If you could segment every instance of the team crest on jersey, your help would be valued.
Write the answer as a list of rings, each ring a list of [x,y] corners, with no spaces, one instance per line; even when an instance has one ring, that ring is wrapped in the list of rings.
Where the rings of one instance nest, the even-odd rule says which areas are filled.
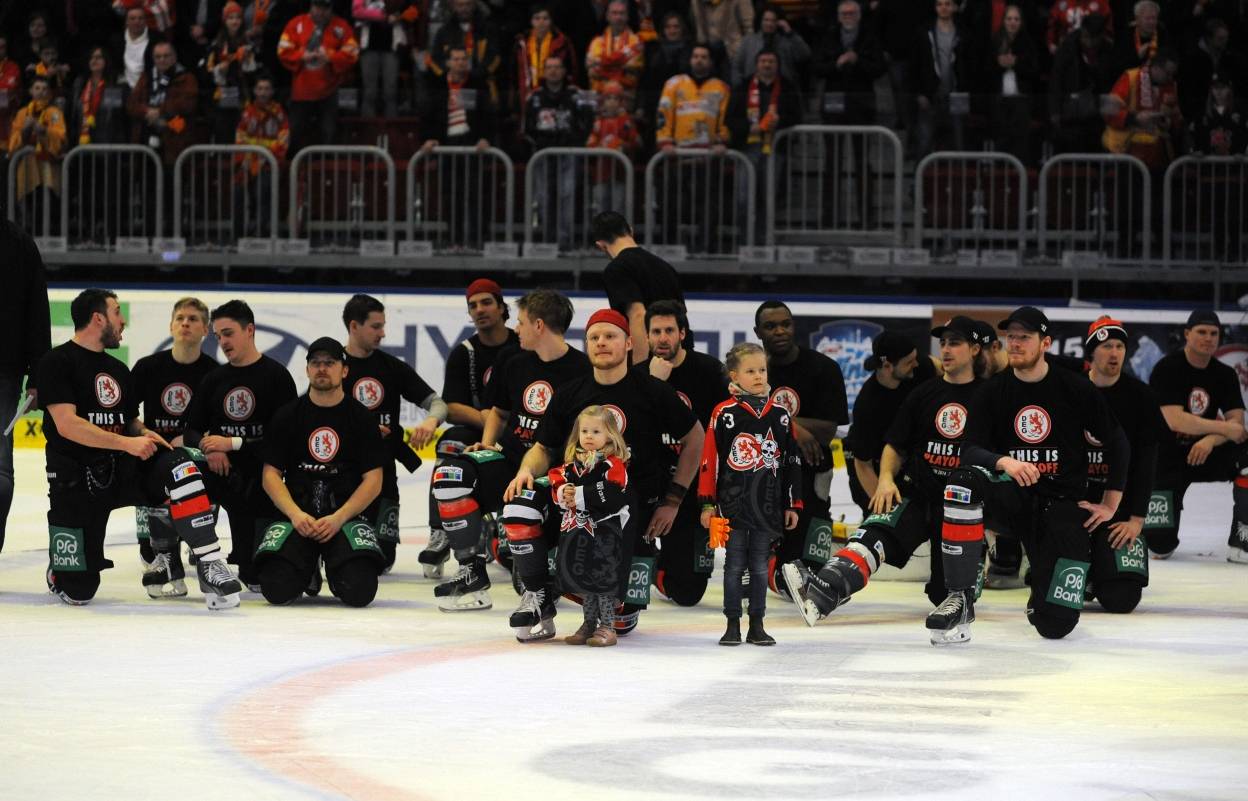
[[[553,389],[549,382],[542,380],[531,383],[524,391],[522,400],[525,410],[532,414],[543,414],[547,408],[553,397]]]
[[[676,393],[679,399],[690,409],[692,409],[692,404],[690,398],[684,393],[678,390],[677,389]]]
[[[1085,429],[1083,433],[1086,442],[1091,446],[1097,448],[1102,448],[1104,444]]]
[[[967,419],[967,410],[963,405],[951,402],[944,405],[938,410],[935,419],[935,424],[938,432],[945,438],[952,439],[960,437],[964,432]]]
[[[226,394],[223,401],[223,411],[228,418],[237,421],[247,420],[254,412],[256,403],[254,393],[248,387],[236,387]]]
[[[353,394],[357,401],[370,410],[374,410],[381,404],[384,397],[384,388],[378,380],[372,377],[365,377],[354,383]]]
[[[310,455],[316,460],[323,463],[332,461],[340,449],[340,438],[336,431],[329,427],[320,427],[313,431],[308,440],[308,447]]]
[[[161,405],[167,413],[174,415],[182,415],[188,407],[191,397],[191,390],[186,384],[178,382],[168,385],[161,394]]]
[[[1210,408],[1210,397],[1208,392],[1202,388],[1198,387],[1194,387],[1189,394],[1188,407],[1191,414],[1198,416],[1202,416]]]
[[[107,373],[98,373],[94,380],[95,394],[100,405],[105,408],[111,408],[117,405],[121,399],[121,389],[115,378]]]
[[[800,400],[796,391],[788,387],[780,387],[773,391],[771,398],[772,403],[783,408],[793,417],[797,416],[800,409]]]
[[[627,428],[627,418],[622,409],[612,404],[604,404],[603,408],[610,412],[614,418],[620,432],[623,433]]]
[[[1018,412],[1015,421],[1015,430],[1018,437],[1029,444],[1037,444],[1045,440],[1049,435],[1051,428],[1051,418],[1048,412],[1039,406],[1030,405],[1025,407]]]
[[[732,469],[743,472],[751,472],[763,469],[770,469],[775,476],[779,467],[779,447],[770,429],[761,441],[755,434],[741,433],[734,438],[727,457],[728,464]]]

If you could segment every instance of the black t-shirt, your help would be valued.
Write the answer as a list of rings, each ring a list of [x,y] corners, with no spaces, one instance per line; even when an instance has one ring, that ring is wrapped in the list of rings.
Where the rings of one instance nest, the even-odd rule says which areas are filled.
[[[542,419],[559,391],[572,380],[590,373],[592,369],[588,359],[583,352],[569,346],[565,355],[549,362],[543,362],[534,351],[521,351],[505,359],[488,386],[489,405],[511,414],[498,441],[508,459],[518,461],[531,446]]]
[[[200,352],[196,361],[189,364],[178,363],[173,357],[172,350],[166,350],[141,358],[133,367],[132,374],[135,387],[143,407],[144,424],[153,431],[170,440],[182,433],[191,400],[203,378],[219,365],[212,357]]]
[[[716,405],[730,397],[726,372],[723,364],[713,357],[696,351],[685,350],[685,359],[679,366],[674,367],[666,383],[676,391],[677,395],[694,413],[698,420],[705,427],[709,424],[710,416]],[[648,377],[650,362],[647,360],[633,366],[632,371]]]
[[[905,457],[906,473],[923,497],[931,499],[940,498],[947,476],[961,464],[961,443],[965,434],[973,398],[984,381],[977,378],[967,384],[955,384],[938,377],[923,382],[905,397],[882,439]]]
[[[1012,369],[1002,371],[985,382],[972,401],[963,452],[964,462],[992,468],[1001,454],[1034,464],[1042,474],[1036,490],[1045,496],[1083,500],[1087,481],[1087,443],[1085,432],[1102,442],[1109,443],[1113,437],[1122,435],[1105,399],[1085,376],[1050,366],[1044,378],[1032,384],[1019,380]],[[1121,488],[1126,465],[1112,466],[1106,484],[1112,488]]]
[[[671,264],[640,247],[630,247],[620,252],[604,269],[603,280],[610,307],[626,315],[632,303],[640,303],[645,307],[658,300],[675,300],[684,305],[684,297],[680,287],[678,274]]]
[[[139,397],[134,388],[131,373],[124,363],[107,353],[90,350],[71,340],[50,350],[40,359],[36,371],[35,385],[38,391],[38,407],[44,411],[43,430],[47,443],[47,450],[76,460],[81,463],[90,463],[113,451],[106,449],[90,448],[69,440],[60,434],[48,409],[52,404],[74,404],[76,415],[111,433],[125,435],[131,422],[139,417]]]
[[[849,422],[848,404],[843,375],[839,366],[834,360],[809,348],[798,346],[798,356],[793,362],[783,365],[777,363],[772,357],[768,357],[768,378],[772,391],[772,400],[787,409],[792,417],[827,420],[840,426]],[[828,443],[821,443],[825,465],[831,465]]]
[[[317,406],[307,394],[285,404],[274,413],[268,425],[263,448],[263,462],[283,472],[285,481],[294,501],[306,512],[318,517],[332,513],[344,503],[358,487],[365,472],[383,467],[389,457],[383,449],[375,415],[349,396],[332,407]],[[325,488],[318,492],[318,484]]]
[[[519,337],[509,328],[507,338],[501,345],[491,346],[482,343],[478,333],[453,348],[447,358],[443,390],[441,396],[446,403],[458,403],[482,410],[487,408],[487,389],[496,365],[506,358],[508,352],[519,348]]]
[[[1130,443],[1131,450],[1127,484],[1119,508],[1135,516],[1145,517],[1153,484],[1158,443],[1168,435],[1169,430],[1152,389],[1135,377],[1124,373],[1114,385],[1096,388],[1104,397]],[[1088,456],[1089,484],[1102,490],[1110,470],[1103,444],[1095,438],[1088,435]]]
[[[295,383],[286,368],[272,358],[262,355],[258,361],[250,365],[238,367],[228,364],[217,367],[204,378],[193,398],[185,419],[184,442],[195,448],[202,436],[212,434],[243,439],[243,450],[229,453],[233,465],[247,464],[258,467],[261,458],[260,449],[265,436],[266,427],[276,410],[297,397]]]
[[[1245,408],[1235,370],[1213,357],[1206,368],[1197,368],[1188,361],[1183,350],[1179,349],[1162,358],[1154,367],[1149,382],[1161,406],[1178,405],[1183,410],[1203,419],[1214,420],[1230,411]],[[1184,460],[1189,449],[1201,437],[1172,433],[1161,439],[1160,458],[1168,462]]]
[[[538,427],[537,439],[552,455],[554,461],[560,461],[579,412],[591,405],[600,405],[608,408],[616,417],[630,451],[629,476],[640,500],[646,502],[654,500],[665,488],[670,477],[670,454],[673,446],[693,428],[697,421],[692,411],[664,381],[629,370],[617,384],[600,385],[591,373],[561,387]]]
[[[356,358],[348,354],[345,361],[348,371],[343,385],[347,393],[373,414],[375,423],[391,429],[385,440],[390,452],[403,445],[403,431],[400,422],[400,398],[419,405],[436,392],[406,362],[382,350],[376,350],[366,358]]]
[[[902,382],[893,389],[882,386],[874,372],[861,387],[854,404],[852,423],[845,441],[846,455],[862,461],[878,464],[885,442],[885,434],[914,385],[911,381]]]

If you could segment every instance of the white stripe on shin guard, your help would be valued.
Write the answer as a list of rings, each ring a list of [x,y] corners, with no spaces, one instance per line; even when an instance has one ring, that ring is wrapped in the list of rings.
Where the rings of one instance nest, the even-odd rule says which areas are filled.
[[[871,575],[878,571],[879,567],[879,561],[877,555],[869,548],[859,542],[853,542],[846,546],[846,550],[851,550],[863,558],[866,562]]]
[[[439,501],[447,501],[459,499],[470,495],[473,489],[466,487],[439,487],[435,486],[432,490],[433,497]]]
[[[945,504],[943,507],[943,514],[945,518],[949,520],[970,523],[980,522],[983,518],[983,508],[982,504],[973,504],[969,506]]]
[[[206,488],[202,480],[197,479],[181,486],[175,487],[169,491],[170,500],[175,502],[194,494],[206,492]]]

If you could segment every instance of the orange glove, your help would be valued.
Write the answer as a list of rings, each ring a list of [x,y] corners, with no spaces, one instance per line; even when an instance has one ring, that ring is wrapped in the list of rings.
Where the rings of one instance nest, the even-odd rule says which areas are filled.
[[[709,544],[712,549],[718,548],[726,546],[729,539],[730,527],[730,522],[728,518],[716,516],[712,516],[709,528]]]

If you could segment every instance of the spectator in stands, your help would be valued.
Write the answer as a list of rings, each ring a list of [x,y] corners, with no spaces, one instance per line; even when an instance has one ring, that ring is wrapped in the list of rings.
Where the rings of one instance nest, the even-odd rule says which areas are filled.
[[[1242,50],[1234,51],[1229,48],[1232,34],[1227,23],[1219,18],[1206,19],[1201,25],[1202,34],[1198,41],[1184,55],[1179,80],[1179,98],[1184,117],[1190,120],[1198,119],[1204,112],[1210,93],[1212,75],[1216,73],[1234,82],[1248,80],[1248,70]]]
[[[586,146],[593,148],[605,148],[620,151],[631,160],[635,157],[640,147],[640,138],[637,128],[623,103],[624,89],[616,82],[608,82],[599,94],[599,111]],[[592,179],[593,210],[595,215],[604,211],[632,212],[626,208],[626,190],[624,178],[609,164],[604,160],[594,165]]]
[[[644,125],[651,123],[655,120],[659,100],[663,87],[670,78],[690,71],[689,60],[692,47],[685,18],[679,12],[670,11],[662,18],[661,38],[646,45],[644,58],[645,68],[641,81],[635,117]],[[648,134],[649,141],[653,141],[653,135]]]
[[[548,56],[545,63],[543,85],[529,97],[524,116],[524,128],[527,141],[534,152],[549,147],[584,147],[594,122],[592,104],[583,99],[579,90],[566,82],[566,69],[558,56]],[[573,242],[576,192],[580,179],[580,161],[568,157],[554,156],[539,162],[535,185],[540,242],[557,241],[561,249],[569,249]],[[557,230],[552,230],[557,218]]]
[[[1221,156],[1248,155],[1248,116],[1238,108],[1235,100],[1233,83],[1229,76],[1216,73],[1210,79],[1210,90],[1202,113],[1193,117],[1189,127],[1190,147],[1194,154]]]
[[[63,109],[65,105],[65,96],[70,86],[70,66],[60,60],[60,52],[58,44],[50,39],[44,41],[40,51],[40,60],[34,71],[35,75],[47,78],[52,102]]]
[[[607,24],[606,16],[610,0],[553,0],[552,14],[555,23],[569,38],[575,51],[579,55],[587,53],[594,38],[598,36]]]
[[[954,0],[935,0],[936,19],[915,44],[918,55],[918,153],[924,156],[936,147],[954,150],[965,150],[965,116],[968,110],[957,106],[955,95],[962,96],[969,91],[971,71],[975,69],[971,56],[973,44],[957,17]]]
[[[1032,118],[1032,98],[1039,85],[1039,64],[1035,45],[1024,29],[1023,16],[1020,7],[1011,5],[1006,8],[1001,29],[992,38],[991,55],[985,66],[991,81],[989,85],[991,122],[990,129],[996,150],[1013,155],[1026,165],[1032,162],[1030,141]]]
[[[16,198],[22,198],[40,186],[46,186],[52,193],[60,194],[60,169],[56,166],[64,154],[67,132],[63,113],[52,101],[48,78],[37,75],[29,81],[30,102],[19,110],[12,123],[8,145],[10,160],[19,148],[34,147],[33,158],[27,158],[15,165],[10,164],[10,170],[16,170]],[[43,201],[41,194],[35,203]]]
[[[1134,6],[1134,18],[1130,26],[1114,35],[1114,58],[1112,72],[1118,76],[1130,69],[1142,66],[1150,62],[1160,48],[1171,46],[1170,36],[1159,26],[1160,7],[1155,0],[1138,0]]]
[[[861,8],[857,0],[841,0],[837,6],[837,19],[824,37],[812,68],[814,75],[823,80],[824,97],[821,103],[822,117],[824,124],[845,125],[873,125],[876,119],[875,82],[886,70],[885,53],[874,33],[863,25]]]
[[[529,98],[542,84],[545,79],[544,65],[548,57],[556,57],[564,67],[567,83],[577,84],[577,56],[570,40],[554,25],[550,7],[547,3],[538,3],[531,8],[530,29],[516,38],[514,48],[516,75],[516,96],[522,115],[527,106]]]
[[[754,30],[754,8],[750,0],[689,0],[696,39],[709,44],[716,59],[728,64],[735,57],[741,42],[747,34]]]
[[[1106,125],[1102,141],[1107,152],[1131,155],[1144,163],[1154,174],[1154,180],[1160,182],[1165,167],[1177,156],[1183,129],[1183,119],[1179,108],[1175,78],[1178,73],[1178,61],[1173,51],[1162,49],[1156,51],[1144,65],[1126,70],[1115,83],[1110,93],[1104,114]]]
[[[113,0],[112,5],[117,14],[124,17],[132,9],[138,9],[144,12],[146,25],[150,31],[157,33],[164,34],[166,39],[172,32],[176,22],[176,6],[174,0]]]
[[[1070,33],[1079,29],[1084,19],[1091,16],[1100,16],[1104,21],[1106,34],[1112,38],[1112,21],[1110,5],[1104,0],[1057,0],[1050,8],[1047,26],[1046,41],[1050,54],[1055,55],[1059,46]]]
[[[248,100],[248,80],[259,68],[252,40],[243,28],[243,8],[236,2],[232,0],[223,6],[221,26],[212,42],[205,64],[213,84],[212,106],[213,112],[213,143],[228,144],[233,142],[243,104]]]
[[[427,68],[435,79],[441,79],[446,72],[451,48],[461,48],[467,53],[469,69],[473,77],[482,80],[490,95],[489,100],[491,106],[497,108],[500,101],[498,81],[502,64],[502,58],[497,33],[477,6],[475,0],[451,0],[452,19],[438,29],[427,58]]]
[[[380,85],[381,107],[386,118],[398,117],[398,95],[399,53],[407,49],[410,37],[410,26],[420,16],[419,5],[415,0],[352,0],[352,15],[355,20],[360,50],[360,65],[362,89],[361,114],[366,117],[375,117],[379,106],[378,99]]]
[[[198,105],[198,85],[194,74],[179,64],[174,46],[168,42],[160,42],[152,49],[153,67],[142,75],[127,101],[127,112],[131,119],[131,141],[145,144],[158,151],[166,168],[172,167],[178,156],[194,141],[190,123]]]
[[[626,0],[610,0],[607,6],[606,18],[607,28],[591,42],[586,58],[586,66],[592,89],[597,93],[610,81],[618,82],[625,92],[625,106],[631,110],[635,104],[637,91],[644,64],[644,45],[637,35],[628,25],[628,4]]]
[[[7,146],[11,120],[19,104],[22,88],[22,70],[16,62],[8,58],[8,38],[0,35],[0,136]]]
[[[801,36],[795,32],[779,7],[768,2],[757,17],[757,30],[744,37],[731,61],[731,84],[735,87],[748,79],[755,68],[757,55],[765,49],[775,53],[779,61],[780,74],[784,81],[798,89],[805,64],[811,59],[811,49]]]
[[[768,177],[767,170],[775,168],[783,175],[783,164],[773,163],[773,142],[777,132],[802,122],[802,108],[800,94],[796,84],[781,77],[779,55],[769,50],[763,50],[756,54],[753,74],[733,88],[726,119],[732,138],[732,147],[746,156],[755,168],[755,243],[764,236],[766,215],[763,206]],[[737,220],[747,220],[748,182],[737,181]]]
[[[1108,90],[1116,76],[1109,74],[1112,67],[1112,45],[1105,36],[1106,17],[1096,15],[1084,18],[1078,31],[1064,40],[1056,54],[1049,82],[1048,109],[1054,146],[1058,152],[1090,153],[1098,151],[1104,123],[1100,111],[1100,95]]]
[[[125,102],[128,88],[124,83],[118,84],[107,48],[96,47],[91,50],[87,64],[87,72],[76,79],[69,96],[69,131],[72,141],[79,145],[94,144],[122,144],[128,141],[128,121],[126,117]]]
[[[36,74],[36,70],[41,60],[41,54],[44,45],[52,41],[49,31],[47,16],[43,11],[34,11],[29,15],[27,25],[27,38],[23,45],[22,51],[17,54],[18,60],[22,63],[25,76],[28,82]]]
[[[142,75],[152,67],[152,46],[160,39],[149,32],[144,11],[137,7],[126,10],[124,30],[119,40],[114,41],[113,52],[118,55],[123,71],[124,81],[132,91]]]
[[[332,12],[330,0],[311,0],[309,12],[291,19],[284,29],[278,48],[278,54],[283,66],[293,74],[289,106],[290,123],[293,132],[292,155],[306,145],[317,143],[310,134],[315,119],[320,144],[332,144],[336,139],[338,116],[338,88],[343,79],[358,60],[359,49],[350,25]]]
[[[833,0],[770,0],[770,2],[754,4],[760,11],[770,6],[777,9],[781,18],[786,19],[796,34],[809,43],[818,41],[818,37],[827,27],[835,7]],[[872,2],[870,11],[874,14],[879,0]],[[784,77],[782,59],[782,77]]]
[[[878,0],[872,13],[873,25],[887,55],[890,88],[896,116],[897,131],[905,131],[904,139],[905,153],[915,153],[918,133],[917,116],[917,52],[915,46],[932,17],[932,7],[928,0]],[[820,45],[827,39],[826,34],[819,39]]]
[[[687,7],[688,3],[680,0],[634,0],[630,12],[630,18],[632,25],[646,48],[659,41],[662,21],[669,13],[681,13],[679,7]]]
[[[252,98],[242,110],[235,134],[235,144],[263,147],[273,154],[280,167],[285,161],[289,150],[290,128],[286,112],[276,100],[272,77],[261,72],[256,78],[252,90]],[[236,238],[251,236],[270,236],[269,223],[269,210],[273,201],[270,180],[259,180],[263,176],[267,178],[260,156],[248,155],[241,159],[235,185],[235,209],[234,230]],[[255,203],[256,214],[239,213],[239,209],[247,209]],[[252,227],[258,219],[259,228]]]

